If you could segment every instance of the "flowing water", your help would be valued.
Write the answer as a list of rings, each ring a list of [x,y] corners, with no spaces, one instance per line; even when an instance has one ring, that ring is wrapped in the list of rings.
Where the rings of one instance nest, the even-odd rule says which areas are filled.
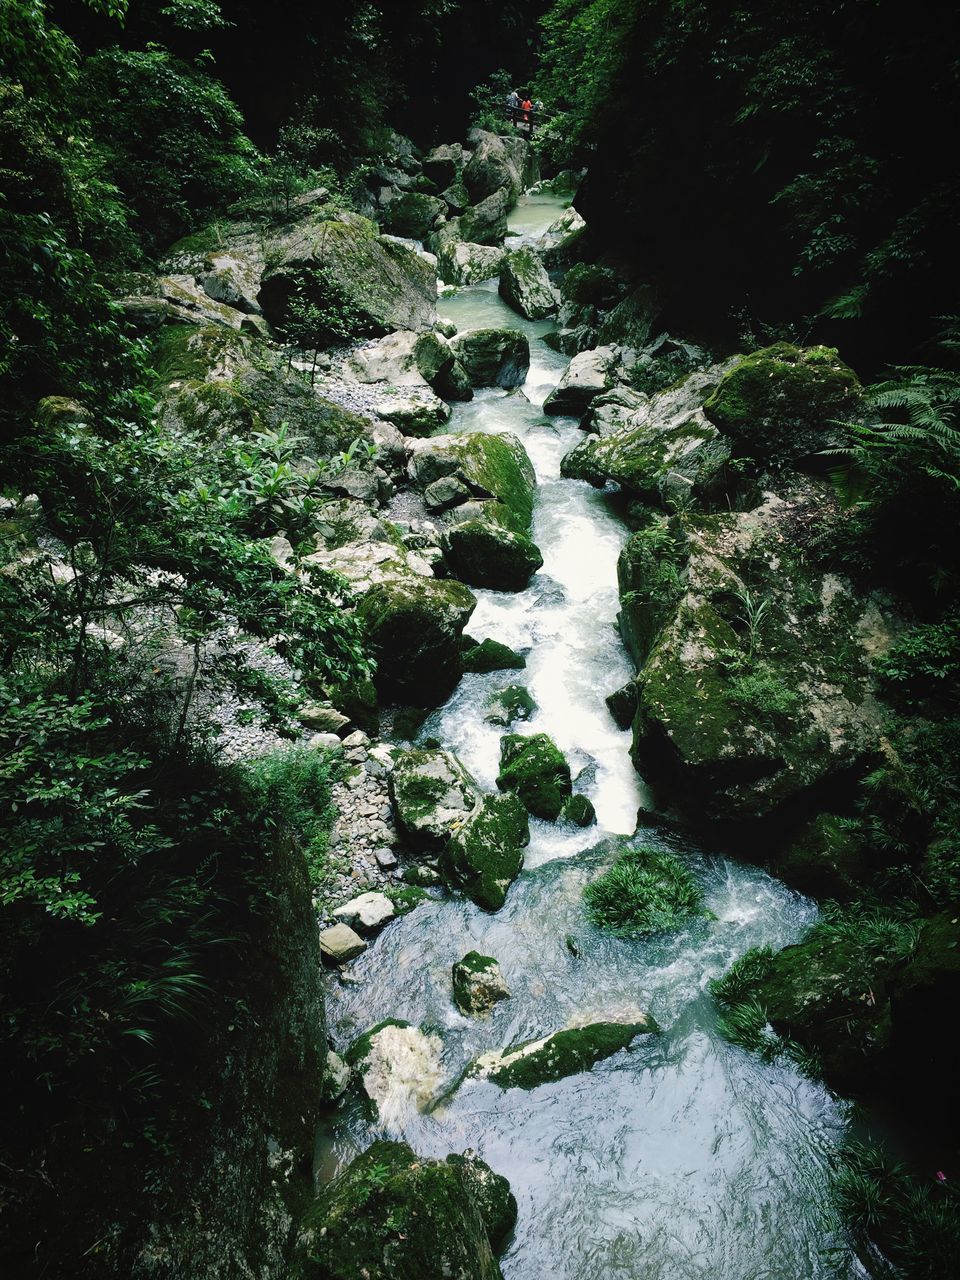
[[[433,899],[387,929],[330,993],[330,1029],[340,1050],[370,1025],[392,1016],[440,1032],[443,1081],[454,1082],[473,1056],[578,1024],[650,1013],[664,1030],[582,1074],[526,1092],[469,1079],[434,1109],[418,1110],[411,1095],[394,1098],[387,1118],[371,1126],[358,1104],[349,1103],[319,1142],[320,1176],[331,1176],[376,1136],[400,1138],[427,1157],[471,1148],[508,1179],[519,1202],[519,1223],[500,1265],[507,1280],[640,1280],[792,1280],[856,1274],[831,1213],[827,1188],[828,1159],[845,1132],[845,1112],[830,1094],[786,1064],[766,1064],[720,1037],[707,984],[753,945],[783,946],[796,938],[816,915],[813,904],[737,857],[707,856],[689,844],[646,831],[643,842],[677,850],[703,885],[712,918],[696,920],[676,934],[635,941],[608,936],[587,922],[581,889],[612,857],[609,836],[631,837],[645,793],[628,757],[629,737],[612,722],[603,698],[632,674],[616,630],[616,558],[626,535],[609,496],[559,476],[560,459],[580,437],[575,420],[544,418],[541,403],[567,363],[541,341],[551,322],[528,323],[504,307],[494,282],[444,295],[440,311],[461,328],[506,324],[524,329],[531,341],[531,374],[519,392],[485,391],[455,410],[448,431],[512,431],[525,443],[539,481],[533,533],[546,562],[522,594],[480,591],[469,634],[496,638],[528,654],[526,670],[468,676],[422,729],[456,751],[481,785],[494,791],[501,730],[483,721],[490,694],[510,683],[525,683],[539,708],[518,732],[546,731],[568,755],[577,783],[596,805],[599,826],[581,831],[532,819],[524,870],[495,916],[453,896]],[[512,993],[486,1020],[462,1017],[451,1000],[451,965],[472,948],[497,958]],[[543,199],[520,207],[511,229],[528,238],[540,232],[563,204]]]

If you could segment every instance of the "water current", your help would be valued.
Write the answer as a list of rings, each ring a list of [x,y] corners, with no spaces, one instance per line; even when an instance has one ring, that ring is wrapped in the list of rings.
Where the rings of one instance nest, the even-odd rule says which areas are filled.
[[[751,946],[789,944],[815,919],[815,905],[735,855],[706,855],[689,843],[647,830],[632,837],[645,791],[628,758],[629,736],[614,725],[603,699],[633,673],[616,631],[616,559],[627,534],[611,496],[560,476],[560,459],[581,437],[574,419],[543,417],[541,404],[568,362],[541,341],[553,322],[527,322],[504,306],[494,281],[442,295],[440,313],[462,329],[493,325],[521,328],[531,340],[531,367],[524,387],[514,392],[487,390],[456,409],[447,431],[514,432],[530,454],[539,480],[533,532],[545,565],[521,594],[480,590],[469,634],[497,639],[527,654],[526,670],[468,676],[422,730],[456,752],[484,789],[495,790],[500,730],[482,719],[490,695],[509,683],[525,683],[539,708],[518,732],[547,732],[565,752],[598,813],[598,826],[582,830],[532,819],[524,870],[495,916],[456,896],[436,897],[388,928],[329,993],[330,1032],[341,1051],[367,1027],[393,1016],[441,1034],[443,1081],[452,1082],[475,1055],[587,1022],[651,1013],[663,1030],[582,1074],[526,1092],[469,1079],[437,1108],[419,1111],[411,1098],[399,1098],[374,1126],[352,1102],[337,1117],[317,1147],[320,1177],[330,1177],[377,1136],[403,1139],[425,1157],[472,1149],[509,1180],[519,1203],[519,1222],[501,1263],[505,1280],[801,1280],[858,1274],[830,1208],[828,1163],[847,1126],[844,1106],[785,1062],[766,1063],[721,1038],[707,985]],[[677,850],[703,885],[712,919],[697,920],[675,934],[636,941],[610,937],[588,923],[582,903],[582,887],[610,860],[614,835]],[[472,948],[497,958],[512,993],[486,1020],[462,1017],[451,1000],[451,965]],[[522,201],[510,225],[514,243],[538,235],[555,216],[562,202],[544,197]]]

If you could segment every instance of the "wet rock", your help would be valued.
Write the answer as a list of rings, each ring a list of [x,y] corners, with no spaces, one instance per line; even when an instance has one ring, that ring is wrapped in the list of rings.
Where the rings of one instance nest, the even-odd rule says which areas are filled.
[[[515,202],[523,188],[523,172],[526,153],[526,144],[523,139],[502,137],[480,130],[472,154],[463,171],[463,180],[472,200],[478,202],[499,192],[506,192],[511,203]]]
[[[561,819],[581,827],[586,827],[596,822],[596,812],[593,804],[586,795],[578,794],[572,796],[566,800],[560,815]]]
[[[542,319],[555,313],[559,305],[560,298],[537,254],[531,248],[522,248],[507,254],[501,265],[499,279],[499,295],[518,313],[532,320]]]
[[[557,386],[546,399],[543,406],[545,414],[580,416],[585,412],[593,399],[613,384],[613,367],[617,358],[616,350],[611,347],[600,347],[574,356]]]
[[[497,276],[506,253],[501,247],[475,244],[459,240],[449,240],[438,245],[437,259],[440,277],[445,283],[460,286],[468,286]]]
[[[424,241],[446,212],[445,201],[432,195],[415,192],[403,192],[388,202],[379,219],[384,230],[396,236]]]
[[[503,727],[509,727],[518,720],[528,720],[537,709],[537,704],[525,686],[513,684],[508,686],[492,695],[488,702],[483,718],[485,722]]]
[[[501,757],[497,785],[501,790],[516,792],[526,809],[532,814],[550,821],[556,820],[572,790],[570,768],[563,754],[546,734],[540,733],[529,736],[507,735],[501,738]]]
[[[464,671],[483,673],[499,670],[522,669],[526,667],[526,659],[515,651],[493,639],[487,639],[477,644],[472,644],[465,649],[463,657]]]
[[[325,1101],[334,1101],[343,1095],[349,1085],[352,1073],[348,1064],[336,1053],[332,1050],[328,1050],[325,1062],[325,1069],[322,1087],[322,1095]]]
[[[510,388],[518,386],[525,380],[530,364],[529,342],[526,335],[516,330],[503,328],[486,328],[462,331],[450,342],[473,387],[495,386]]]
[[[390,794],[399,828],[415,848],[427,850],[441,850],[451,836],[480,805],[481,795],[473,779],[453,754],[439,749],[414,748],[401,754],[389,781]]]
[[[455,1277],[459,1280],[501,1280],[496,1259],[516,1221],[517,1209],[507,1181],[474,1156],[448,1156],[445,1161],[421,1159],[404,1143],[378,1141],[357,1157],[305,1212],[298,1228],[290,1280],[411,1280],[415,1277]]]
[[[598,1062],[630,1047],[639,1035],[657,1033],[658,1027],[651,1018],[641,1022],[626,1023],[602,1022],[558,1032],[541,1040],[537,1040],[506,1050],[482,1055],[471,1067],[469,1074],[489,1080],[503,1089],[514,1088],[530,1089],[589,1070]]]
[[[320,949],[324,961],[337,965],[345,963],[359,955],[366,949],[367,943],[347,925],[341,923],[320,931],[319,940]]]
[[[408,474],[415,487],[422,491],[440,477],[454,476],[467,486],[475,497],[497,500],[497,521],[517,533],[526,533],[531,523],[535,480],[532,465],[521,443],[511,434],[468,433],[444,435],[427,440],[411,442]]]
[[[464,160],[464,150],[460,144],[444,144],[434,148],[425,155],[423,162],[423,173],[441,189],[448,187],[460,178]]]
[[[514,795],[501,796],[484,796],[480,805],[466,821],[454,830],[440,858],[439,869],[444,881],[449,887],[460,890],[486,911],[497,911],[503,906],[509,888],[522,869],[524,848],[529,841],[529,825],[522,805]]]
[[[606,697],[605,701],[614,721],[620,729],[627,729],[631,726],[637,707],[637,690],[635,682],[632,680]]]
[[[488,1014],[496,1003],[510,997],[510,992],[496,959],[482,955],[476,951],[471,951],[453,965],[452,976],[454,1000],[461,1013],[475,1016]]]
[[[372,891],[360,895],[334,910],[333,917],[363,933],[374,933],[395,918],[396,912],[394,905],[383,893]]]
[[[505,187],[497,191],[465,210],[458,220],[457,234],[463,241],[488,245],[498,245],[507,233],[507,216],[516,200]]]
[[[445,535],[443,543],[448,563],[454,575],[462,581],[474,586],[506,591],[523,591],[531,577],[543,564],[543,558],[535,544],[526,536],[485,521],[475,520],[454,525]]]
[[[386,1125],[395,1120],[411,1105],[423,1110],[435,1094],[441,1078],[440,1056],[442,1045],[440,1038],[402,1020],[388,1019],[376,1025],[355,1040],[346,1053],[345,1057],[374,1117]]]

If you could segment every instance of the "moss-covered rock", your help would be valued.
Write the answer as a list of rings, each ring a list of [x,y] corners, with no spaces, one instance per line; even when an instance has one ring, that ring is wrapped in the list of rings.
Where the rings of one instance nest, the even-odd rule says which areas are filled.
[[[504,1051],[482,1055],[471,1068],[470,1074],[486,1078],[504,1089],[517,1088],[530,1089],[590,1070],[596,1063],[630,1047],[639,1035],[658,1032],[658,1027],[652,1019],[632,1023],[602,1022],[558,1032],[544,1039],[530,1042]]]
[[[437,246],[438,269],[441,279],[448,284],[467,286],[497,277],[506,252],[501,247],[475,244],[453,239],[446,239]]]
[[[515,791],[530,814],[552,821],[556,820],[572,790],[570,768],[563,754],[546,734],[540,733],[531,736],[507,735],[501,738],[501,757],[497,785],[502,791]]]
[[[507,216],[516,201],[508,189],[500,189],[469,207],[460,215],[458,231],[461,238],[467,242],[485,245],[497,245],[501,244],[507,231]]]
[[[460,828],[481,804],[481,795],[472,777],[453,754],[440,749],[414,748],[399,754],[394,768],[389,775],[389,791],[399,829],[415,848],[438,851],[444,847],[454,831]]]
[[[614,349],[608,346],[586,351],[574,356],[555,389],[548,396],[543,404],[544,413],[552,415],[570,415],[579,417],[586,411],[593,399],[613,384],[613,367],[616,361]]]
[[[771,866],[777,876],[801,891],[819,898],[828,898],[840,901],[853,897],[868,884],[876,870],[871,859],[867,840],[860,823],[831,813],[821,813],[806,822],[772,855]]]
[[[684,592],[683,576],[688,556],[686,537],[679,524],[656,515],[626,541],[620,553],[617,568],[620,603],[618,623],[622,638],[636,665],[642,667],[664,625],[671,617]],[[638,691],[636,683],[632,682],[633,719],[637,709]]]
[[[415,487],[422,491],[442,476],[454,476],[467,486],[474,497],[496,501],[496,515],[485,512],[485,517],[517,533],[526,534],[531,526],[535,480],[532,465],[520,441],[511,434],[470,433],[459,435],[452,434],[412,443],[408,472]]]
[[[499,285],[500,296],[518,313],[532,320],[542,319],[555,313],[559,304],[559,295],[552,283],[540,258],[533,249],[526,247],[507,253],[500,266]]]
[[[512,684],[498,691],[489,698],[483,719],[488,723],[504,727],[508,727],[518,720],[528,720],[537,709],[537,705],[526,687],[522,685]]]
[[[463,180],[473,201],[480,201],[498,192],[505,191],[512,205],[523,189],[523,175],[527,143],[518,137],[500,136],[480,129],[475,131],[473,151],[463,171]]]
[[[452,1156],[443,1161],[419,1159],[407,1144],[379,1141],[355,1159],[303,1214],[297,1233],[290,1280],[427,1280],[444,1275],[462,1280],[501,1280],[496,1258],[516,1220],[516,1203],[505,1180],[475,1157]]]
[[[524,534],[516,533],[486,521],[472,520],[454,525],[444,536],[443,545],[450,569],[457,578],[470,585],[504,591],[523,591],[531,577],[543,565],[543,558],[535,544]]]
[[[445,201],[432,195],[411,191],[399,193],[386,204],[380,216],[381,225],[385,231],[397,236],[421,240],[426,239],[446,210]]]
[[[772,457],[794,459],[819,451],[836,436],[835,421],[847,418],[857,409],[861,385],[853,371],[840,360],[835,349],[822,346],[801,348],[782,342],[746,356],[730,370],[704,404],[705,415],[730,439],[736,452],[766,460]]]
[[[381,695],[399,702],[423,706],[436,706],[446,700],[462,675],[462,632],[477,603],[472,593],[459,582],[424,577],[414,574],[385,580],[371,587],[359,602],[358,613],[362,621],[370,650],[377,662],[376,683]]]
[[[440,859],[439,868],[444,881],[449,887],[460,890],[479,906],[487,911],[497,911],[503,906],[509,887],[519,874],[523,864],[523,849],[529,841],[529,827],[524,807],[514,795],[501,796],[485,796],[480,805],[466,821],[453,832]]]
[[[474,643],[465,648],[463,655],[463,667],[466,672],[485,673],[500,670],[523,669],[526,665],[526,659],[515,651],[495,640],[488,638],[478,644]]]
[[[461,331],[450,342],[473,387],[497,386],[507,389],[521,385],[526,378],[530,362],[529,342],[526,335],[517,330],[505,328],[482,328]]]
[[[588,797],[582,794],[576,794],[567,799],[561,812],[561,819],[581,827],[587,827],[596,822],[596,812],[593,804]]]
[[[476,951],[471,951],[453,965],[452,976],[454,1000],[461,1014],[478,1016],[488,1013],[497,1002],[509,998],[510,992],[504,980],[497,961]]]
[[[441,1080],[441,1042],[439,1037],[399,1019],[386,1019],[356,1038],[344,1056],[370,1117],[389,1125],[412,1106],[422,1110],[434,1099]]]
[[[635,681],[631,680],[604,699],[614,721],[620,729],[630,728],[637,710],[637,689]]]

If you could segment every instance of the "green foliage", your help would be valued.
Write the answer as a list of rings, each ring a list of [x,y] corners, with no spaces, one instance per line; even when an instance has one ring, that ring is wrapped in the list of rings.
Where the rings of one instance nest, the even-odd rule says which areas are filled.
[[[367,331],[367,325],[351,294],[327,268],[319,265],[303,273],[286,305],[282,325],[282,336],[295,345],[308,350],[316,350],[361,336]]]
[[[624,848],[609,869],[585,887],[584,896],[590,916],[597,925],[626,938],[675,929],[692,916],[702,914],[703,891],[683,862],[674,854],[643,847]]]
[[[897,640],[891,648],[876,660],[875,669],[893,693],[911,706],[928,697],[956,698],[960,674],[960,618],[954,613],[937,622],[917,625]]]
[[[320,888],[329,880],[331,871],[327,857],[329,832],[336,814],[331,801],[331,786],[335,762],[328,753],[304,747],[291,747],[246,763],[243,776],[248,790],[247,802],[251,820],[262,828],[268,840],[294,835],[304,854],[312,885]]]
[[[858,1238],[875,1244],[905,1280],[937,1280],[953,1271],[960,1246],[960,1205],[955,1188],[941,1175],[921,1178],[902,1162],[892,1160],[880,1147],[853,1142],[847,1146],[833,1172],[832,1183],[837,1204]]]
[[[472,89],[469,94],[472,105],[470,125],[496,133],[513,132],[513,125],[508,122],[506,114],[506,100],[512,89],[523,87],[514,84],[509,72],[501,68],[492,73],[486,80]]]

